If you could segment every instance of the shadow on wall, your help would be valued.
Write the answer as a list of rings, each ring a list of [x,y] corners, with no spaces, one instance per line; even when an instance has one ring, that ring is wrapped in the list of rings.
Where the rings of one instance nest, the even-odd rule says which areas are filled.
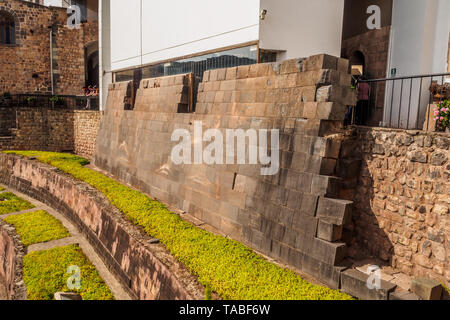
[[[346,137],[343,142],[341,152],[341,159],[338,166],[338,174],[343,180],[343,189],[341,192],[341,197],[354,202],[353,208],[352,223],[344,229],[345,240],[348,246],[348,257],[355,262],[366,260],[372,260],[381,267],[386,266],[391,266],[394,249],[388,234],[385,230],[387,226],[380,222],[375,211],[378,210],[377,206],[379,197],[386,198],[377,194],[377,190],[381,187],[375,181],[369,169],[369,164],[374,161],[374,157],[370,153],[362,152],[364,147],[355,128],[349,128]]]

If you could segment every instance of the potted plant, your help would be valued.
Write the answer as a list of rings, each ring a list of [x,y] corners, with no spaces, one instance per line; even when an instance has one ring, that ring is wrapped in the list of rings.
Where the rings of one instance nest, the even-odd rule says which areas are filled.
[[[1,97],[0,95],[0,105],[3,106],[7,106],[11,104],[12,97],[10,93],[9,92],[5,92]]]
[[[50,102],[51,102],[56,106],[60,106],[64,105],[65,99],[62,97],[56,96],[54,96],[50,98]]]
[[[445,132],[449,132],[450,130],[450,100],[444,100],[444,101],[440,103],[436,106],[439,108],[435,111],[434,116],[435,114],[436,127],[437,131]]]
[[[36,104],[36,97],[28,96],[30,97],[26,97],[25,100],[25,102],[30,106],[35,106]]]
[[[436,82],[438,81],[433,81],[429,89],[433,97],[433,101],[437,101],[448,100],[450,99],[450,83],[445,83],[441,85]]]

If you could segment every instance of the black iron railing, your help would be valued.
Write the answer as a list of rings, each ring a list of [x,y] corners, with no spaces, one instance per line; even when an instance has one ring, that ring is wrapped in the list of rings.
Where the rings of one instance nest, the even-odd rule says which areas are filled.
[[[62,109],[85,110],[99,110],[99,96],[86,96],[64,95],[33,94],[13,94],[11,95],[4,95],[0,100],[0,106],[7,107],[36,107],[43,108]]]
[[[365,80],[359,80],[356,85],[366,83],[369,87],[369,98],[366,104],[360,102],[359,108],[363,108],[362,117],[357,124],[416,130],[424,130],[429,131],[430,127],[429,117],[431,112],[429,108],[430,104],[448,99],[449,92],[445,92],[445,85],[446,79],[450,77],[450,73],[441,73],[437,74],[429,74],[400,77]],[[431,89],[434,83],[442,92],[432,92]]]

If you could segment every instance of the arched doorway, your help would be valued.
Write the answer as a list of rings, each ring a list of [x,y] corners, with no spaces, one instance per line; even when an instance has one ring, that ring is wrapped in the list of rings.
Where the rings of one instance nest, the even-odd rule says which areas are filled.
[[[366,60],[364,55],[360,50],[359,52],[358,50],[353,52],[350,58],[351,74],[354,76],[363,76],[365,73],[365,66]]]
[[[94,42],[86,46],[85,51],[85,59],[86,77],[85,86],[97,86],[98,88],[99,82],[99,59],[98,42]]]

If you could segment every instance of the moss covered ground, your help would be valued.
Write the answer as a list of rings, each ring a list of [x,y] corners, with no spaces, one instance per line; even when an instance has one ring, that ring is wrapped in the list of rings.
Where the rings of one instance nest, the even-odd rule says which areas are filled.
[[[53,300],[55,292],[73,292],[78,293],[82,296],[83,300],[113,300],[114,296],[100,276],[95,268],[85,256],[81,249],[77,244],[43,251],[32,252],[25,256],[23,262],[24,281],[27,288],[27,296],[28,300]],[[71,278],[76,278],[75,273],[68,273],[68,271],[76,271],[76,269],[68,269],[73,266],[79,267],[80,273],[80,285],[79,289],[69,288],[67,283],[76,285],[76,281],[67,281]]]
[[[70,234],[60,221],[56,219],[45,211],[41,210],[40,211],[30,212],[17,215],[12,215],[4,219],[5,222],[14,226],[22,241],[23,245],[28,246],[33,244],[42,243],[54,240],[62,239],[70,236]]]

